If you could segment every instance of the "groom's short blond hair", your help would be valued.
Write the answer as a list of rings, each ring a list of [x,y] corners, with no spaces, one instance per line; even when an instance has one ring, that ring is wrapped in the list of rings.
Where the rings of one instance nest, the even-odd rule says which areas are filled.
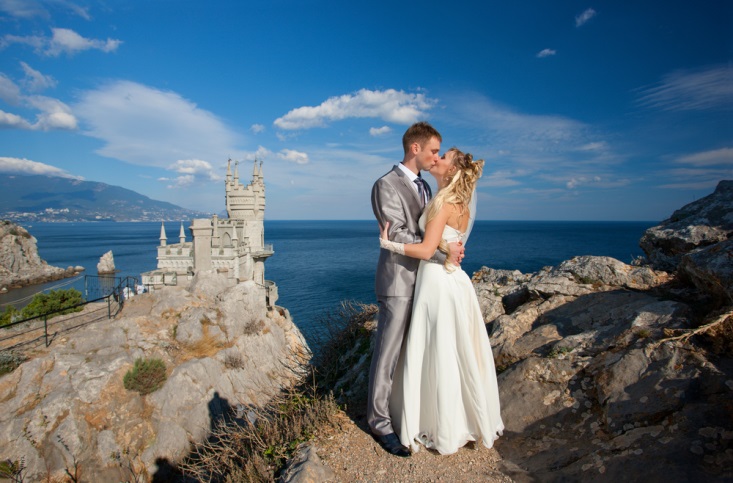
[[[427,122],[423,121],[422,122],[418,122],[410,126],[404,134],[402,139],[404,152],[406,155],[413,143],[418,143],[422,148],[431,138],[435,137],[438,141],[442,142],[442,138],[439,132],[431,125]]]

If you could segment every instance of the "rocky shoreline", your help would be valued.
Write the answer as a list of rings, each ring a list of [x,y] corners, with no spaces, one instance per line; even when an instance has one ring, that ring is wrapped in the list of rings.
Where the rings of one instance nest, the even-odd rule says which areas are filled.
[[[39,255],[37,247],[37,240],[26,229],[21,226],[3,219],[0,223],[0,293],[26,286],[45,283],[75,276],[82,272],[84,268],[79,266],[63,268],[48,265]]]

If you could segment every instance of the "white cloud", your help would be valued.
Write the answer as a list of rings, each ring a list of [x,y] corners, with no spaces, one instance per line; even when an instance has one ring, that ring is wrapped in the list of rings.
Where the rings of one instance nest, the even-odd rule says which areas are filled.
[[[733,148],[721,148],[721,149],[706,151],[678,157],[675,162],[682,164],[687,164],[699,167],[712,166],[729,166],[733,172]]]
[[[22,98],[21,91],[17,84],[0,72],[0,99],[9,104],[14,105],[20,105],[22,102]]]
[[[83,93],[78,104],[74,107],[85,128],[84,134],[102,140],[105,145],[96,152],[102,155],[134,164],[167,168],[178,160],[224,160],[241,152],[235,147],[239,137],[211,112],[204,110],[175,92],[163,91],[129,81],[117,81]]]
[[[40,95],[28,96],[24,95],[18,85],[6,76],[0,72],[0,99],[11,105],[20,107],[33,109],[40,112],[36,115],[36,122],[32,123],[26,120],[19,115],[2,111],[0,118],[0,127],[33,130],[72,130],[77,128],[77,121],[69,106],[56,99]],[[39,76],[44,77],[39,72],[35,71]]]
[[[193,159],[191,160],[179,160],[168,167],[169,170],[174,171],[180,174],[192,178],[186,178],[187,185],[192,183],[197,180],[202,179],[213,181],[218,181],[222,179],[222,177],[218,175],[210,163],[202,160]]]
[[[76,179],[83,179],[83,178],[71,175],[62,169],[46,164],[22,158],[0,157],[0,172],[15,174],[40,175],[55,176]]]
[[[87,50],[99,50],[106,53],[115,51],[123,41],[114,39],[100,40],[85,38],[72,30],[61,28],[52,29],[53,35],[45,52],[48,56],[57,56],[63,53],[73,55],[79,52]]]
[[[575,17],[575,22],[577,28],[583,25],[596,15],[598,13],[594,9],[588,8],[583,12]]]
[[[671,111],[694,111],[718,109],[733,109],[733,66],[721,65],[698,71],[678,71],[665,75],[658,85],[640,90],[639,103],[645,107]]]
[[[407,125],[426,117],[426,113],[435,105],[437,101],[428,98],[422,93],[408,93],[391,89],[383,91],[373,91],[366,89],[361,89],[353,95],[349,94],[336,97],[331,97],[318,106],[306,106],[294,109],[273,122],[279,129],[292,130],[305,129],[325,126],[327,121],[343,120],[349,118],[378,118],[388,122]]]
[[[68,10],[86,20],[92,19],[86,8],[78,6],[74,2],[66,0],[0,0],[0,11],[17,18],[28,19],[36,17],[46,18],[50,18],[50,14],[46,6],[60,8]]]
[[[191,186],[196,180],[196,176],[188,174],[190,175],[182,175],[175,178],[159,178],[159,181],[166,182],[172,182],[166,186],[169,189],[185,188]]]
[[[295,163],[300,165],[307,164],[309,161],[308,155],[306,153],[300,152],[294,150],[286,149],[282,149],[278,154],[278,158]]]
[[[0,128],[11,128],[27,130],[31,130],[32,126],[24,119],[16,114],[8,113],[4,111],[0,110]]]
[[[576,188],[581,185],[585,185],[593,183],[598,183],[602,181],[600,176],[587,177],[585,176],[581,176],[576,178],[571,178],[566,184],[567,189],[572,190]]]
[[[25,74],[25,78],[21,82],[25,89],[30,92],[39,92],[56,86],[57,82],[52,76],[45,75],[29,66],[26,62],[20,62],[22,68]]]
[[[255,133],[257,134],[265,131],[266,127],[264,125],[260,124],[253,124],[250,129]]]
[[[392,131],[392,129],[388,126],[383,126],[379,128],[370,128],[369,133],[371,136],[375,137],[384,135]]]
[[[98,50],[107,53],[115,51],[122,44],[121,40],[108,38],[107,40],[89,39],[82,36],[71,29],[59,28],[52,28],[52,37],[4,35],[0,41],[0,49],[6,48],[12,44],[23,44],[31,46],[39,53],[52,57],[56,57],[64,53],[69,55],[73,55],[86,50]]]
[[[536,55],[539,58],[543,58],[556,55],[556,50],[547,48],[542,50]]]

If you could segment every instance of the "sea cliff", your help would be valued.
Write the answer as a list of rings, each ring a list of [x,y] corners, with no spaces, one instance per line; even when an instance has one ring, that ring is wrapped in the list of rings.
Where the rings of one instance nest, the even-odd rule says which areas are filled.
[[[69,267],[65,269],[48,265],[39,255],[37,247],[37,240],[23,227],[3,219],[0,223],[0,292],[5,292],[12,289],[35,284],[43,283],[77,275],[85,269],[82,267]]]
[[[285,309],[268,309],[255,282],[233,283],[213,272],[199,271],[189,287],[168,287],[128,299],[117,318],[90,323],[82,328],[56,333],[50,347],[22,347],[22,357],[27,360],[13,371],[0,377],[0,458],[24,465],[24,477],[31,481],[63,479],[68,473],[82,472],[85,481],[143,481],[163,477],[190,452],[191,445],[205,440],[218,425],[232,417],[247,416],[250,407],[260,407],[287,385],[310,351]],[[148,393],[128,384],[128,375],[138,361],[151,361],[163,368],[164,378],[159,388]]]

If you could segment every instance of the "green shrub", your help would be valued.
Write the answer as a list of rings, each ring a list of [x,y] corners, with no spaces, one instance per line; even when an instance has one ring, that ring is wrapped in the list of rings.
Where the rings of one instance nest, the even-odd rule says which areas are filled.
[[[129,390],[137,391],[143,395],[153,392],[161,387],[166,379],[166,368],[164,362],[159,359],[139,359],[135,361],[133,368],[126,373],[123,380],[124,387]]]
[[[17,353],[9,350],[4,351],[0,352],[0,376],[11,372],[23,363],[27,359],[22,355]]]
[[[4,326],[9,324],[16,320],[21,318],[21,312],[11,305],[8,305],[0,317],[0,326]]]
[[[78,307],[70,308],[84,302],[81,292],[73,288],[66,290],[53,290],[48,293],[41,293],[36,295],[27,306],[24,307],[21,312],[23,319],[35,317],[51,312],[59,311],[50,317],[81,311],[83,307]]]

